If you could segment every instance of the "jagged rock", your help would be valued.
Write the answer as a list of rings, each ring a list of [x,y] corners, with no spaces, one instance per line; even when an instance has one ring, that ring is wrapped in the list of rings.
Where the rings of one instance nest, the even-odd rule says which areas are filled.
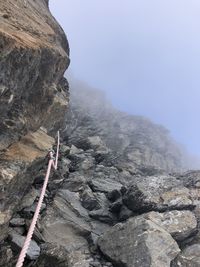
[[[56,197],[61,198],[66,202],[66,204],[70,206],[75,213],[77,213],[82,217],[88,217],[88,213],[86,209],[82,206],[80,201],[79,194],[77,193],[72,192],[68,190],[59,190]]]
[[[13,254],[11,249],[10,246],[1,246],[0,251],[0,267],[13,267],[14,265],[13,258]]]
[[[186,240],[189,241],[188,243],[187,241],[187,246],[189,243],[189,245],[197,243],[200,243],[200,230],[199,232],[200,226],[200,205],[197,205],[194,210],[195,211],[193,211],[197,220],[197,227],[198,231],[195,236],[192,236],[192,240]]]
[[[200,201],[199,197],[200,193],[200,189],[198,188],[188,188],[188,193],[190,197],[190,198],[192,201],[193,206],[198,206],[200,205]]]
[[[59,197],[56,197],[54,201],[54,206],[47,210],[47,214],[42,221],[41,224],[43,230],[42,232],[44,236],[46,242],[51,243],[54,247],[58,247],[62,246],[66,250],[65,254],[69,260],[69,266],[89,266],[88,260],[88,255],[90,255],[88,244],[86,237],[89,236],[91,230],[89,225],[84,219],[80,217],[80,215],[75,213],[75,211],[71,209],[65,201]]]
[[[109,204],[110,204],[108,200],[107,199],[105,194],[100,192],[95,192],[94,195],[97,199],[100,207],[100,209],[107,209],[109,208]]]
[[[195,244],[193,245],[188,247],[183,250],[178,256],[174,262],[173,261],[172,267],[199,267],[200,265],[200,244]]]
[[[45,240],[43,236],[38,227],[39,221],[35,227],[32,239],[34,240],[39,244],[44,243],[45,241]],[[26,219],[25,224],[26,231],[28,232],[29,229],[31,224],[32,220],[30,220]]]
[[[37,261],[37,265],[41,267],[47,267],[45,266],[52,267],[56,267],[54,266],[61,267],[69,267],[69,261],[68,254],[64,248],[65,247],[59,246],[54,245],[56,244],[50,244],[48,243],[44,245],[43,244],[41,254]]]
[[[65,155],[68,155],[70,151],[70,147],[62,144],[60,147],[60,152]]]
[[[102,222],[107,223],[113,225],[116,220],[115,216],[107,209],[106,208],[102,208],[102,209],[90,211],[89,213],[90,217],[96,220],[98,220]]]
[[[62,157],[61,159],[61,163],[59,165],[59,171],[61,174],[62,175],[65,177],[68,176],[69,172],[69,169],[71,161],[67,158]]]
[[[57,176],[54,176],[52,180],[49,181],[47,188],[50,192],[54,194],[58,189],[59,188],[60,188],[64,180],[64,177],[60,175],[59,176],[55,175]]]
[[[71,156],[75,156],[76,158],[77,154],[80,154],[84,151],[82,149],[78,149],[76,146],[72,145],[70,149],[70,151],[69,155]]]
[[[75,173],[70,173],[69,177],[65,180],[62,186],[63,189],[65,189],[69,190],[73,192],[77,192],[82,191],[87,187],[86,184],[86,178],[81,174],[77,172],[73,172]]]
[[[20,235],[24,235],[25,233],[25,228],[23,227],[14,227],[14,229],[13,227],[11,231],[9,228],[8,232],[13,231]]]
[[[80,166],[84,160],[87,160],[87,156],[83,153],[78,154],[80,153],[76,154],[73,154],[68,156],[68,157],[71,161],[71,163],[69,167],[69,172],[73,172],[78,171],[80,170]]]
[[[89,235],[91,228],[89,223],[90,219],[88,215],[87,210],[83,208],[81,204],[78,199],[77,195],[73,195],[70,201],[70,198],[65,196],[66,195],[62,193],[60,194],[55,196],[52,208],[49,208],[49,212],[47,209],[47,213],[46,218],[49,218],[49,221],[51,221],[53,225],[55,222],[55,217],[57,217],[57,221],[58,225],[63,225],[63,224],[67,227],[72,227],[77,230],[76,231],[82,235]],[[46,220],[44,216],[44,220],[43,222],[46,226]],[[72,198],[76,202],[71,202]]]
[[[121,207],[122,209],[123,204],[121,199],[118,199],[117,201],[111,204],[110,203],[109,210],[113,213],[120,213]]]
[[[6,211],[1,212],[0,210],[0,242],[4,240],[3,239],[7,236],[8,227],[9,223],[9,221],[11,218],[11,213],[8,209],[7,211]]]
[[[122,186],[120,190],[121,193],[123,197],[123,194],[124,196],[127,191],[128,190],[127,187],[123,186]]]
[[[103,180],[105,179],[106,180],[107,178],[112,180],[116,182],[116,184],[120,183],[120,184],[124,182],[124,180],[123,173],[119,172],[117,168],[113,166],[109,166],[109,167],[99,164],[100,165],[96,165],[96,166],[92,173],[93,175],[93,179],[100,178]],[[118,187],[117,187],[113,189],[118,189]]]
[[[107,197],[111,202],[113,202],[120,198],[122,194],[121,193],[121,188],[120,191],[116,189],[110,192],[108,192]]]
[[[112,263],[108,262],[104,264],[103,267],[112,267],[113,266]]]
[[[39,195],[40,194],[39,191],[34,188],[31,188],[29,192],[25,195],[20,205],[20,207],[21,209],[32,206],[34,202]]]
[[[96,177],[92,179],[89,183],[89,184],[93,191],[98,192],[108,193],[116,189],[119,190],[120,190],[122,186],[123,185],[119,183],[114,180],[107,178],[108,179],[96,178]],[[103,179],[103,184],[102,182]]]
[[[111,151],[107,150],[97,150],[99,151],[95,151],[94,155],[96,163],[98,164],[102,164],[106,166],[110,165],[111,157],[110,153],[109,152]]]
[[[190,209],[195,207],[194,203],[190,195],[190,190],[182,186],[180,182],[175,177],[171,176],[152,176],[148,177],[145,177],[140,180],[138,179],[134,182],[126,193],[123,197],[123,200],[127,207],[133,211],[139,212],[141,213],[147,211],[157,210],[158,211],[162,211],[174,209]]]
[[[161,195],[161,198],[163,202],[162,204],[174,209],[176,208],[179,209],[186,209],[190,208],[191,209],[195,207],[195,205],[192,199],[190,194],[190,190],[184,187],[180,188],[173,188],[172,190],[165,192]]]
[[[90,136],[92,137],[88,137],[88,142],[89,144],[92,149],[95,149],[99,147],[104,146],[104,144],[100,137],[98,136]]]
[[[91,232],[89,239],[90,247],[92,251],[92,249],[95,250],[97,249],[97,242],[99,237],[100,236],[95,233]]]
[[[200,171],[196,170],[198,171],[188,171],[182,174],[178,175],[178,177],[183,183],[185,187],[190,188],[200,188]]]
[[[133,216],[134,215],[133,211],[129,210],[126,206],[123,205],[118,216],[119,221],[124,221]]]
[[[64,214],[62,218],[62,214],[57,211],[50,209],[46,217],[42,222],[42,233],[46,242],[48,243],[60,245],[65,247],[67,251],[71,251],[75,249],[75,250],[80,248],[87,249],[88,245],[86,239],[83,237],[88,236],[89,236],[90,232],[90,225],[86,223],[83,219],[78,218],[78,215],[76,218],[76,215],[69,212]],[[67,214],[68,215],[69,215],[68,219],[65,219]]]
[[[194,215],[191,211],[179,211],[173,210],[175,211],[163,212],[165,213],[151,212],[143,216],[147,219],[150,220],[160,226],[172,235],[173,238],[177,241],[181,241],[187,238],[191,235],[195,233],[197,225],[197,221]]]
[[[10,236],[9,236],[11,240],[11,247],[14,251],[19,252],[21,249],[24,243],[25,239],[25,237],[19,235],[14,233],[10,233]],[[38,258],[40,254],[40,248],[35,241],[32,240],[30,243],[29,250],[28,248],[27,254],[27,258],[31,260],[34,260]]]
[[[158,196],[157,198],[157,200],[155,195],[150,195],[151,192],[144,189],[139,186],[141,185],[135,185],[135,184],[131,186],[127,192],[123,197],[123,201],[128,208],[133,211],[137,211],[141,212],[145,211],[149,211],[157,208],[156,205],[159,200]]]
[[[91,234],[96,234],[94,235],[100,236],[104,233],[109,229],[110,229],[111,226],[105,223],[98,221],[94,220],[90,222],[91,228]]]
[[[101,267],[102,266],[99,262],[95,261],[90,263],[90,267]]]
[[[88,157],[82,162],[81,163],[79,167],[80,170],[86,171],[94,167],[94,159],[92,157]]]
[[[108,226],[99,222],[97,223],[91,222],[90,223],[91,219],[86,217],[84,212],[80,212],[84,210],[83,206],[79,211],[80,206],[79,202],[78,193],[66,192],[58,192],[56,195],[52,206],[47,209],[47,213],[40,223],[45,240],[55,246],[63,246],[66,250],[66,255],[69,260],[69,266],[89,266],[90,259],[90,254],[87,241],[91,233],[98,235],[102,234],[108,227]]]
[[[87,141],[88,145],[91,149],[96,150],[96,155],[104,155],[108,153],[109,151],[108,146],[107,148],[105,144],[99,136],[91,136],[87,138]]]
[[[44,163],[44,159],[42,160],[40,159],[36,160],[37,157],[42,157],[47,152],[45,152],[53,141],[55,140],[46,134],[39,130],[37,132],[28,134],[24,137],[22,137],[20,141],[10,146],[6,153],[6,157],[3,162],[7,165],[1,166],[4,171],[5,177],[6,178],[0,177],[1,179],[5,180],[7,186],[4,188],[5,196],[4,207],[6,207],[7,203],[14,206],[18,204],[19,201],[27,192],[36,174],[38,174],[38,170]],[[7,178],[9,173],[9,179]]]
[[[27,219],[31,219],[33,216],[35,212],[38,202],[35,202],[32,206],[24,208],[21,212],[20,210],[21,217],[22,216]],[[46,209],[46,205],[43,201],[40,212],[41,213]]]
[[[43,184],[45,178],[45,174],[39,174],[35,177],[33,185],[34,184],[35,185],[39,184],[41,187],[41,184]]]
[[[99,209],[96,209],[89,212],[89,216],[94,219],[104,223],[113,224],[116,220],[115,215],[112,214],[109,209],[109,203],[104,193],[96,192],[98,193],[94,193],[94,195],[97,201]]]
[[[92,191],[88,186],[81,194],[81,202],[83,207],[91,211],[91,210],[98,209],[101,207],[98,200],[95,196]]]
[[[110,259],[116,266],[133,267],[161,267],[170,267],[170,262],[176,257],[180,250],[177,244],[173,239],[170,234],[156,224],[149,220],[147,220],[141,217],[130,218],[125,224],[121,223],[117,224],[109,230],[102,236],[99,238],[98,243],[100,249],[104,255]]]
[[[84,267],[90,267],[90,263],[92,259],[88,257],[90,253],[88,253],[88,255],[79,250],[75,251],[73,251],[73,252],[69,254],[69,265],[73,267],[79,266]]]
[[[11,219],[9,223],[10,223],[11,226],[15,227],[20,226],[24,226],[25,224],[25,220],[22,218],[14,218],[12,219]]]

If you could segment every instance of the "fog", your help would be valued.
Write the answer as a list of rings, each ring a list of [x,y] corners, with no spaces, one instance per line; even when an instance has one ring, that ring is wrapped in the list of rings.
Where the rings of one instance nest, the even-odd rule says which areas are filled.
[[[99,88],[106,92],[108,98],[114,106],[131,114],[146,116],[155,122],[163,125],[170,130],[172,136],[180,143],[184,144],[190,153],[200,155],[200,147],[199,136],[200,128],[199,121],[200,107],[199,103],[200,97],[200,77],[199,73],[200,55],[200,2],[196,0],[170,0],[166,1],[154,0],[82,0],[50,0],[50,8],[53,14],[63,27],[69,40],[71,52],[71,63],[70,70],[77,79],[85,81],[93,87]]]

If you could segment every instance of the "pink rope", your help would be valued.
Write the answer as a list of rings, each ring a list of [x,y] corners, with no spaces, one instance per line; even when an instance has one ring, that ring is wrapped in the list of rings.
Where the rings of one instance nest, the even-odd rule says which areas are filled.
[[[34,231],[39,215],[44,197],[46,190],[50,174],[52,166],[55,168],[53,169],[57,169],[58,160],[59,148],[60,144],[60,140],[59,131],[58,134],[58,138],[57,149],[55,163],[54,165],[54,159],[52,158],[53,154],[51,151],[50,154],[51,157],[49,161],[47,170],[43,186],[40,196],[31,224],[25,241],[23,247],[21,251],[17,262],[16,267],[22,267],[28,250]]]

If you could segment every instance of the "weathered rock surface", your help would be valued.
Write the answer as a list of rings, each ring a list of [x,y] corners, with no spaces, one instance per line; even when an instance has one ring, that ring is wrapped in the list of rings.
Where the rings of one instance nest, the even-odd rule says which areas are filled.
[[[188,247],[183,250],[178,256],[172,265],[172,267],[199,267],[200,265],[200,246],[199,244],[195,244],[193,245]]]
[[[22,218],[12,218],[10,221],[10,225],[14,227],[19,226],[24,226],[25,224],[25,220]]]
[[[12,233],[10,234],[11,242],[11,247],[12,247],[14,251],[19,252],[21,249],[24,243],[25,239],[25,237],[19,235],[14,233]],[[27,258],[31,260],[34,260],[38,258],[40,254],[40,248],[35,241],[32,240],[30,243],[29,250],[28,248],[27,254]]]
[[[169,267],[172,260],[176,257],[180,250],[177,244],[170,235],[170,234],[156,224],[149,220],[147,220],[141,217],[137,217],[135,218],[129,219],[126,223],[122,224],[122,223],[116,225],[99,238],[98,243],[99,247],[103,254],[107,256],[116,266],[131,267],[151,267]]]
[[[158,225],[164,229],[171,234],[173,238],[177,241],[181,241],[187,238],[191,235],[195,233],[197,226],[197,221],[194,214],[190,211],[179,211],[173,210],[175,211],[171,211],[162,213],[155,212],[151,212],[143,216],[147,219],[150,220]]]
[[[43,231],[43,235],[46,242],[52,244],[54,247],[61,246],[64,248],[65,252],[68,256],[71,263],[72,264],[68,266],[85,266],[81,264],[87,261],[87,255],[91,255],[90,254],[87,241],[85,237],[89,235],[90,225],[85,222],[83,218],[81,218],[68,208],[62,207],[56,202],[57,208],[49,210],[47,215],[41,223]]]
[[[14,266],[13,253],[11,248],[9,247],[11,246],[1,246],[0,251],[0,266],[2,267],[6,266],[7,267],[12,267]]]
[[[63,114],[66,110],[67,102],[67,83],[63,80],[63,75],[69,63],[69,47],[64,33],[52,16],[50,14],[47,1],[43,0],[29,1],[25,4],[26,1],[20,0],[13,2],[9,0],[1,1],[0,9],[1,19],[0,33],[1,37],[0,80],[0,112],[1,116],[0,133],[0,150],[7,147],[15,140],[16,141],[28,131],[36,131],[40,126],[44,126],[49,131],[55,131],[58,127],[62,126]]]
[[[85,189],[81,194],[81,202],[83,207],[91,211],[92,210],[100,209],[101,207],[100,201],[98,199],[97,194],[93,193],[91,189],[89,187]]]
[[[39,191],[37,190],[33,187],[34,188],[31,188],[29,192],[23,197],[20,207],[21,209],[26,208],[32,206],[37,197],[39,197]]]
[[[118,183],[114,180],[108,179],[104,179],[102,178],[104,177],[99,178],[97,177],[96,179],[96,176],[94,180],[93,178],[90,182],[90,187],[91,187],[93,191],[108,193],[111,192],[116,189],[120,190],[122,186],[122,184]],[[103,179],[103,183],[102,182]]]
[[[191,190],[183,186],[181,181],[175,176],[165,175],[160,175],[158,176],[136,177],[136,178],[128,190],[123,197],[123,200],[127,207],[133,211],[142,212],[150,211],[154,210],[161,211],[177,209],[190,209],[195,207],[197,198],[196,190],[191,189]]]
[[[41,254],[37,261],[37,266],[40,267],[47,267],[45,266],[52,267],[56,267],[54,266],[61,267],[69,267],[69,259],[65,249],[61,246],[57,246],[54,244],[45,244],[42,248]]]
[[[38,170],[41,163],[39,158],[43,158],[54,143],[54,139],[50,135],[54,133],[63,126],[65,112],[68,105],[68,84],[63,75],[69,64],[69,47],[65,34],[50,13],[47,0],[40,0],[30,1],[18,0],[14,1],[6,0],[1,0],[0,4],[0,109],[1,118],[0,125],[0,198],[1,202],[0,213],[2,216],[0,233],[1,239],[5,238],[8,225],[8,218],[10,218],[18,205],[22,197],[27,193]]]

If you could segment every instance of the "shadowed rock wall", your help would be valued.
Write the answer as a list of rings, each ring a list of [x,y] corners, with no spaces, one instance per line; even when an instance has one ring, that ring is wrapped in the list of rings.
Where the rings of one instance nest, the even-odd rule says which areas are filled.
[[[0,113],[1,117],[0,124],[0,210],[1,240],[6,232],[7,223],[15,208],[29,187],[33,180],[34,166],[38,167],[43,163],[39,159],[44,157],[50,147],[54,144],[54,140],[50,135],[55,135],[56,131],[62,127],[66,110],[68,105],[68,82],[63,76],[70,62],[69,55],[69,46],[65,35],[62,29],[57,23],[50,13],[47,0],[0,0]]]

